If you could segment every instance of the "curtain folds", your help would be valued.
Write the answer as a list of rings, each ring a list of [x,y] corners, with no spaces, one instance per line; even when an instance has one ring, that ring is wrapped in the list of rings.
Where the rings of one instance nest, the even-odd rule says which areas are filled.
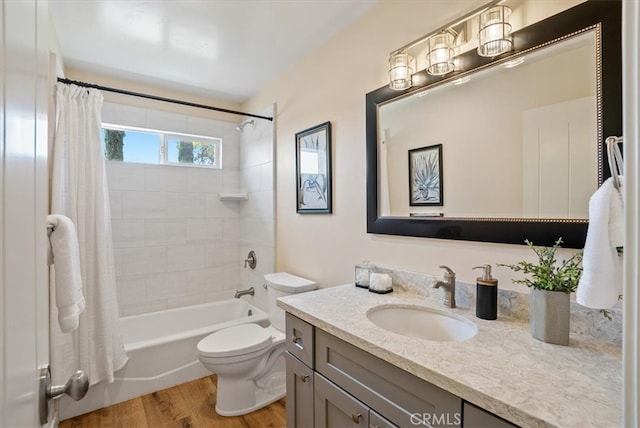
[[[114,372],[123,367],[127,360],[119,327],[119,322],[108,189],[100,138],[102,95],[98,90],[58,83],[56,87],[56,126],[51,173],[51,213],[67,215],[76,226],[79,246],[81,271],[86,308],[81,316],[78,329],[69,333],[62,333],[57,322],[57,310],[54,299],[50,305],[50,354],[53,383],[62,385],[75,370],[82,369],[87,373],[92,385],[104,379],[113,382]],[[55,295],[53,288],[50,295]]]

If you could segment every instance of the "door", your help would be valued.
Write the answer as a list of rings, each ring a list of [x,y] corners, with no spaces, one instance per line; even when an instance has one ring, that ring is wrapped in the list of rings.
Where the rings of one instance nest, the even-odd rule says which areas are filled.
[[[0,14],[0,115],[0,427],[40,427],[37,398],[39,366],[48,362],[48,284],[46,220],[48,193],[47,168],[48,18],[48,5],[46,1],[24,0],[18,1],[2,0]]]

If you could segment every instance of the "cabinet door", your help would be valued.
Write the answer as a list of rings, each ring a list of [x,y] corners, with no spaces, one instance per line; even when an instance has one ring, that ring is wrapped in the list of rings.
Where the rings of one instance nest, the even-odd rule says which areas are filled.
[[[360,427],[367,428],[369,425],[369,411],[368,407],[317,373],[315,373],[314,386],[314,419],[316,428],[349,428]]]
[[[463,428],[516,428],[517,426],[499,417],[466,402],[463,403]]]
[[[286,352],[286,368],[287,390],[286,410],[287,412],[287,428],[312,428],[314,419],[314,378],[312,370],[288,352]]]
[[[369,414],[369,428],[399,428],[391,422],[374,411],[370,409]]]

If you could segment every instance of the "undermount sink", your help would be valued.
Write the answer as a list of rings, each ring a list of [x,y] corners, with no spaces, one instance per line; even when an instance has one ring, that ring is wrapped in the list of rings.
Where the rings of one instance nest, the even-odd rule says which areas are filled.
[[[436,341],[464,341],[476,335],[478,330],[472,322],[464,319],[455,317],[435,309],[415,306],[384,305],[371,308],[366,315],[369,320],[382,329],[408,337]]]

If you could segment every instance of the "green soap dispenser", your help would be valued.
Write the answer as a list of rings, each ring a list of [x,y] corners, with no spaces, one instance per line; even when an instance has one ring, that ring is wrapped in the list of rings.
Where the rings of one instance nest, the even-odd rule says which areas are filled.
[[[479,318],[489,320],[497,320],[497,304],[498,280],[491,277],[491,265],[486,264],[484,265],[475,267],[472,269],[484,269],[483,277],[477,277],[476,290],[476,316]]]

